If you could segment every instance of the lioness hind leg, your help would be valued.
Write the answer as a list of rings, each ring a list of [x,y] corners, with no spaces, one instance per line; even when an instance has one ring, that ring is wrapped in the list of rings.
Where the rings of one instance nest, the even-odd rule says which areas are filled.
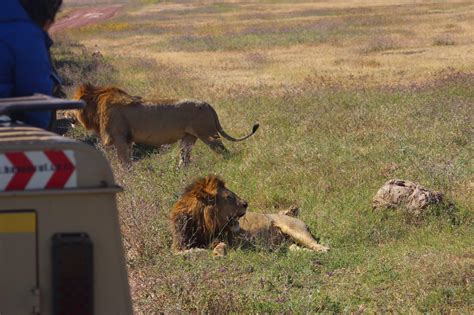
[[[293,205],[288,208],[289,209],[279,211],[278,214],[285,215],[293,217],[298,217],[299,213],[299,207],[295,205]]]
[[[206,137],[200,137],[201,140],[206,144],[214,151],[217,153],[224,155],[224,157],[228,157],[229,153],[229,152],[222,142],[219,136],[212,136],[214,137],[210,137],[204,138]]]
[[[181,140],[180,147],[180,159],[178,167],[185,167],[189,165],[190,161],[190,155],[192,148],[194,145],[197,139],[198,138],[190,134],[186,134]]]
[[[271,216],[273,220],[273,225],[281,230],[282,233],[290,237],[299,244],[304,246],[312,250],[322,252],[327,252],[329,248],[318,243],[309,230],[309,229],[305,223],[299,219],[284,215],[275,214]]]

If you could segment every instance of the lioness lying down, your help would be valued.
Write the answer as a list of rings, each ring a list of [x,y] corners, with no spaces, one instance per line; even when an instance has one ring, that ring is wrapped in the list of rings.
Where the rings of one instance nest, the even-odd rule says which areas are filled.
[[[223,241],[230,245],[243,245],[249,242],[276,245],[275,242],[281,242],[287,238],[313,251],[326,252],[329,248],[318,243],[314,238],[304,222],[294,217],[283,214],[262,214],[247,211],[248,204],[234,193],[225,187],[225,183],[218,177],[211,175],[203,178],[198,179],[186,188],[184,193],[172,209],[170,215],[173,238],[173,249],[178,252],[191,251],[195,248],[207,248],[216,242]]]
[[[115,87],[96,87],[87,83],[77,88],[74,98],[86,102],[86,108],[74,112],[77,119],[86,129],[93,130],[100,136],[102,142],[105,146],[114,145],[120,161],[125,164],[131,162],[131,151],[132,143],[139,143],[154,146],[159,146],[173,143],[181,139],[180,165],[187,165],[190,160],[190,154],[192,147],[198,138],[215,151],[222,154],[228,152],[221,140],[219,135],[231,141],[243,141],[255,133],[259,126],[255,124],[251,133],[244,137],[237,139],[228,135],[222,128],[215,110],[208,104],[204,102],[187,100],[163,100],[146,101],[140,97],[132,96]]]

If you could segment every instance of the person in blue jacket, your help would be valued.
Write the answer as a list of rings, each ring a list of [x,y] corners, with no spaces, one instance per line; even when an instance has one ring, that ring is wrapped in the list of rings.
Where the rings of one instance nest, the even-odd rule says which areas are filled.
[[[12,97],[29,96],[35,93],[40,93],[52,96],[55,85],[60,83],[52,64],[49,51],[52,41],[47,32],[53,23],[56,15],[62,4],[62,0],[0,0],[0,97]],[[12,118],[40,128],[50,129],[54,114],[50,111],[32,111],[18,114]]]

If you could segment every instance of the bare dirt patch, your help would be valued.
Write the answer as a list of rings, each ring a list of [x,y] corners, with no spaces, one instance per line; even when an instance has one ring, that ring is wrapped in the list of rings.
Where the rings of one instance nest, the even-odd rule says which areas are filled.
[[[75,10],[74,10],[69,14],[55,23],[49,32],[53,33],[64,30],[64,29],[80,27],[99,22],[104,21],[113,17],[120,9],[124,5],[118,4],[114,5],[97,7],[87,7]]]

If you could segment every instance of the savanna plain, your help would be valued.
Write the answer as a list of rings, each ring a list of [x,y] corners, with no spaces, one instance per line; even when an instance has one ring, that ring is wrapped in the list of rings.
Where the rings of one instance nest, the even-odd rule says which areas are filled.
[[[193,151],[190,167],[178,170],[178,144],[157,149],[136,145],[132,169],[121,168],[114,154],[103,150],[96,137],[80,128],[66,134],[97,146],[111,161],[117,181],[126,190],[117,196],[135,313],[140,314],[169,313],[366,313],[381,312],[410,313],[474,313],[474,231],[473,227],[474,191],[473,145],[474,107],[474,3],[470,1],[362,0],[306,1],[162,1],[126,2],[115,17],[105,22],[55,33],[56,47],[53,52],[69,96],[80,82],[117,86],[134,95],[150,98],[190,98],[204,100],[215,106],[224,129],[236,136],[244,135],[257,120],[262,126],[252,138],[240,143],[224,142],[232,153],[226,160],[198,142]],[[212,173],[222,175],[230,189],[249,202],[249,211],[276,212],[294,204],[300,206],[300,217],[331,251],[327,253],[289,252],[286,245],[271,251],[257,245],[255,249],[231,249],[226,257],[214,260],[211,255],[185,257],[172,255],[167,213],[191,179]],[[402,209],[373,212],[371,201],[380,186],[391,178],[408,179],[443,193],[455,206],[428,208],[423,215],[414,217]],[[63,17],[80,5],[104,5],[97,1],[66,1]]]

